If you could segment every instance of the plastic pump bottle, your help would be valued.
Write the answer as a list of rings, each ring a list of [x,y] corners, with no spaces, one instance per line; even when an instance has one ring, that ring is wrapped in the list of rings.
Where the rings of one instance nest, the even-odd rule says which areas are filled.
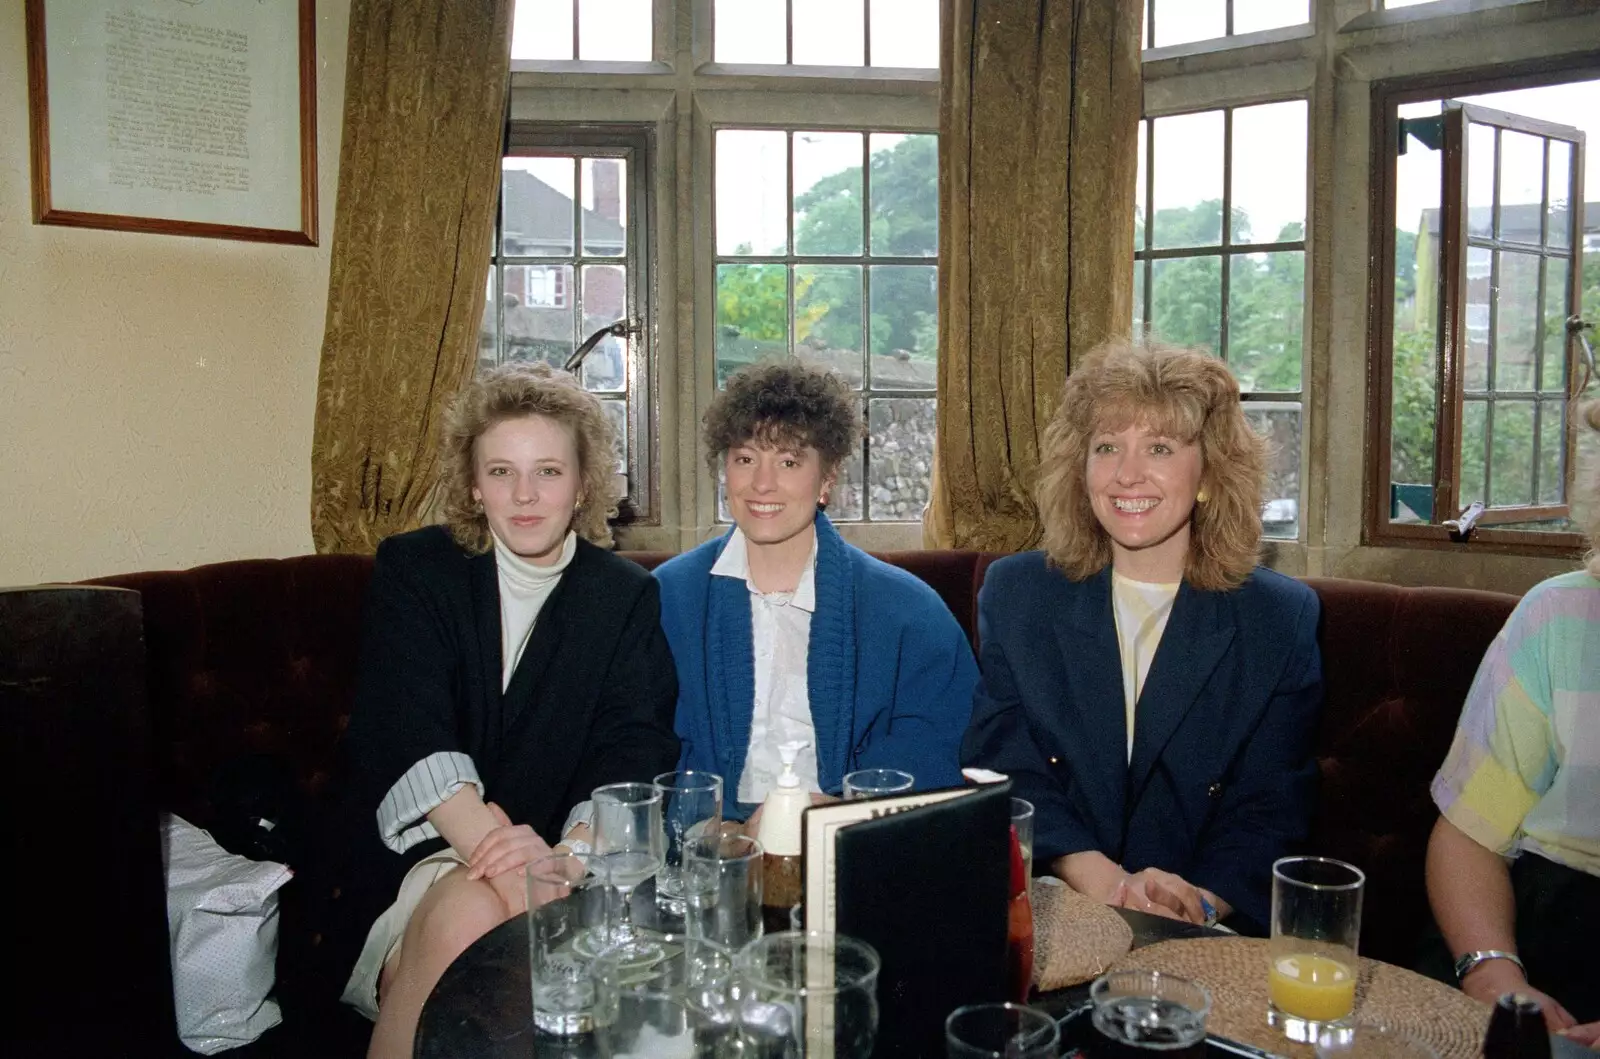
[[[763,864],[764,884],[763,909],[766,931],[790,929],[790,910],[803,899],[802,845],[803,814],[812,804],[810,793],[802,786],[794,767],[798,754],[810,743],[799,741],[781,744],[778,749],[783,770],[764,802],[758,836],[764,852]]]

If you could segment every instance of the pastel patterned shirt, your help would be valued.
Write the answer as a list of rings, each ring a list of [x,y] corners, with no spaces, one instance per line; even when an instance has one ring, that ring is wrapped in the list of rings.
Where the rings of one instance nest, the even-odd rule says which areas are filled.
[[[1488,650],[1469,693],[1450,751],[1432,784],[1432,796],[1445,818],[1480,844],[1510,858],[1527,852],[1600,877],[1600,581],[1582,571],[1547,579],[1528,592]]]

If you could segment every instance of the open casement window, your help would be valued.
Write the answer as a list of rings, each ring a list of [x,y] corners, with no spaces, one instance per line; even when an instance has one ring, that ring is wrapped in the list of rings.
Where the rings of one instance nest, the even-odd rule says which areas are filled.
[[[1398,120],[1401,165],[1441,165],[1439,207],[1426,212],[1416,240],[1416,327],[1404,337],[1432,345],[1436,369],[1431,480],[1405,480],[1397,457],[1405,399],[1397,366],[1383,438],[1389,509],[1382,536],[1556,549],[1577,547],[1577,537],[1566,517],[1574,441],[1568,415],[1570,399],[1586,381],[1565,324],[1578,310],[1581,288],[1584,133],[1577,129],[1476,106],[1446,101],[1441,114]],[[1402,356],[1398,296],[1388,306],[1385,332],[1397,361]]]

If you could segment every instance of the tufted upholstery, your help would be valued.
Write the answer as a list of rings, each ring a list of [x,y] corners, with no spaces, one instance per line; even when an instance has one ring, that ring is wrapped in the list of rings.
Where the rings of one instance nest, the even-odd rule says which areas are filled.
[[[96,581],[143,592],[156,793],[161,803],[205,827],[213,815],[205,794],[218,765],[251,751],[276,755],[289,764],[302,791],[313,800],[326,787],[352,698],[363,592],[370,573],[370,559],[348,555],[220,563],[186,571],[130,574]],[[1311,849],[1351,860],[1370,872],[1362,949],[1375,957],[1406,963],[1427,918],[1421,871],[1423,848],[1434,816],[1426,787],[1450,740],[1457,713],[1483,652],[1516,603],[1514,596],[1446,589],[1407,588],[1332,579],[1311,579],[1325,607],[1321,640],[1328,698],[1317,746],[1324,779]],[[975,639],[976,593],[992,555],[912,551],[883,556],[932,584]],[[335,996],[334,971],[317,967],[303,912],[286,891],[279,973],[281,987]],[[631,557],[652,568],[668,555],[638,552]]]

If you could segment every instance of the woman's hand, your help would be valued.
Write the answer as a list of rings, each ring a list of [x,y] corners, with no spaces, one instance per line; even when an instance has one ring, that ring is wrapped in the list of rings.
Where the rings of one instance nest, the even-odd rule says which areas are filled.
[[[550,855],[551,849],[529,825],[513,825],[502,809],[491,801],[487,806],[494,815],[497,826],[484,837],[473,851],[468,861],[468,878],[494,881],[537,859]],[[521,875],[509,875],[518,891],[522,889]],[[497,892],[503,891],[501,886],[496,886]]]
[[[1537,1001],[1540,1005],[1547,1028],[1552,1034],[1575,1028],[1576,1020],[1558,1001],[1530,985],[1521,969],[1509,960],[1496,959],[1483,962],[1471,970],[1461,982],[1461,991],[1483,1003],[1493,1005],[1499,997],[1507,993],[1518,993]]]
[[[1573,1026],[1559,1032],[1563,1037],[1584,1045],[1593,1050],[1600,1051],[1600,1021]]]
[[[1200,890],[1177,875],[1154,868],[1147,868],[1137,873],[1125,876],[1109,904],[1203,925],[1206,918]]]

